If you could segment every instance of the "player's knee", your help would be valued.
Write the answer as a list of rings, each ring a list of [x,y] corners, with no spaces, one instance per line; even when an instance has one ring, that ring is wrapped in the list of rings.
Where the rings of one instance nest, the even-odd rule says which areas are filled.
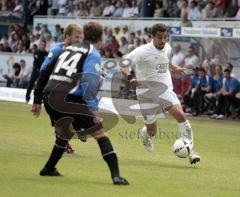
[[[63,139],[69,140],[74,136],[75,132],[75,130],[72,125],[72,118],[66,117],[61,119],[55,123],[55,131],[56,135],[61,137]]]
[[[103,137],[106,137],[107,136],[105,132],[104,132],[102,128],[101,130],[99,130],[91,134],[91,136],[95,138],[97,140]]]
[[[154,130],[146,130],[148,131],[148,135],[152,137],[156,135],[157,129],[152,129]]]
[[[55,132],[57,136],[61,136],[62,139],[70,140],[74,135],[74,132],[69,129],[66,129],[66,130],[62,128],[56,127],[55,128]]]
[[[185,122],[187,120],[186,117],[185,112],[184,114],[183,110],[179,110],[176,116],[177,121],[180,122]]]

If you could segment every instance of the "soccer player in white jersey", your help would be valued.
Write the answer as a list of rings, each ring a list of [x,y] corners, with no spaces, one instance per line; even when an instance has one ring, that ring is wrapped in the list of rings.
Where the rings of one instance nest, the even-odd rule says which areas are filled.
[[[162,24],[155,24],[152,28],[152,41],[149,43],[141,46],[137,48],[125,56],[126,59],[130,61],[132,65],[135,65],[136,78],[133,78],[130,74],[130,70],[128,65],[122,61],[121,66],[121,70],[124,75],[127,76],[131,84],[137,88],[138,101],[140,98],[144,98],[144,94],[141,93],[146,87],[141,87],[144,82],[154,82],[147,86],[147,87],[153,94],[146,93],[146,100],[148,100],[148,103],[153,102],[154,104],[156,100],[156,92],[161,92],[157,95],[159,103],[164,111],[168,111],[176,120],[178,122],[179,132],[182,138],[187,138],[193,142],[193,135],[191,126],[184,113],[182,107],[178,98],[173,90],[172,80],[170,70],[176,73],[176,74],[183,75],[186,68],[181,68],[171,64],[170,63],[171,46],[167,42],[168,38],[167,27]],[[157,130],[156,113],[152,111],[151,114],[144,115],[144,121],[145,125],[141,132],[144,146],[149,152],[153,151],[153,144],[151,138],[156,135]],[[200,157],[196,152],[192,151],[189,156],[189,160],[191,164],[195,163],[200,161]],[[155,98],[150,98],[151,96]]]

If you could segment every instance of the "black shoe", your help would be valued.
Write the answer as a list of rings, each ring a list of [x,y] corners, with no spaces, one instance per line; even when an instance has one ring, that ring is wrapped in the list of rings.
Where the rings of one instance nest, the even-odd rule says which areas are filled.
[[[113,180],[113,184],[118,185],[129,185],[129,183],[125,178],[119,177],[115,177],[111,180]]]
[[[56,168],[55,168],[52,170],[48,170],[48,169],[44,167],[40,172],[40,176],[64,176],[58,172]]]
[[[29,104],[30,98],[30,96],[26,96],[25,100],[27,104],[28,102]]]

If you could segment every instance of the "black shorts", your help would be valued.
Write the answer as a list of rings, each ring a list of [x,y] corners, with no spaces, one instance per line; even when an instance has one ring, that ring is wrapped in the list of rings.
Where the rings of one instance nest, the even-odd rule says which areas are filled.
[[[70,117],[73,119],[72,126],[73,124],[74,129],[78,131],[83,129],[86,130],[90,130],[94,129],[96,131],[102,128],[102,126],[101,124],[97,124],[93,122],[93,116],[89,116],[87,115],[66,113],[60,112],[54,109],[49,105],[48,98],[48,94],[45,94],[43,97],[43,101],[46,111],[48,114],[50,118],[52,127],[53,126],[55,126],[56,122],[63,118]],[[66,102],[78,103],[83,104],[87,104],[80,98],[82,97],[70,96],[72,95],[68,96],[67,95]],[[90,131],[93,132],[95,131]]]

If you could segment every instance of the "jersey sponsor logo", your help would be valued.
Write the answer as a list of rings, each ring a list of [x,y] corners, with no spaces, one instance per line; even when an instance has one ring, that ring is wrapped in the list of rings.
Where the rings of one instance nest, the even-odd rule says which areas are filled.
[[[169,63],[160,63],[162,64],[157,64],[155,68],[156,68],[158,74],[166,73],[169,67]]]
[[[72,79],[68,77],[64,76],[55,75],[51,75],[50,78],[50,80],[64,81],[65,82],[72,83]]]
[[[65,48],[68,50],[71,50],[72,51],[84,53],[84,54],[88,52],[88,49],[83,47],[73,46],[69,46]]]
[[[53,53],[51,51],[48,55],[48,58],[52,58],[53,57]]]
[[[95,63],[95,68],[97,72],[100,72],[101,71],[101,67],[99,63],[97,63],[96,65]]]

